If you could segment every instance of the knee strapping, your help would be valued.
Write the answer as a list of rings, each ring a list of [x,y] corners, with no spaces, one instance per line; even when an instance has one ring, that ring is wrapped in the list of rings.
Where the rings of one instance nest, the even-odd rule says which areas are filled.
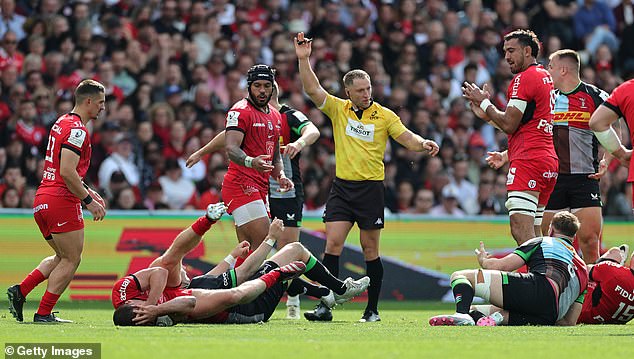
[[[479,269],[477,275],[476,273],[475,295],[482,298],[486,301],[489,301],[490,297],[491,276],[490,272]],[[480,276],[482,276],[482,283],[480,280]]]
[[[517,214],[521,214],[530,216],[535,218],[538,207],[538,199],[534,196],[530,194],[524,192],[518,191],[512,191],[508,193],[508,198],[505,203],[505,207],[509,210],[509,215]],[[542,215],[543,217],[543,210]]]

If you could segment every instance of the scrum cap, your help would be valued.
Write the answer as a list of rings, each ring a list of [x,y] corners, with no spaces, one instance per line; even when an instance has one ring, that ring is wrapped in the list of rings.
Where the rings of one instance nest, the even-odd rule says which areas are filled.
[[[271,81],[273,84],[275,76],[275,72],[270,66],[262,64],[258,64],[253,66],[248,70],[247,75],[247,82],[249,86],[255,81],[262,80]]]

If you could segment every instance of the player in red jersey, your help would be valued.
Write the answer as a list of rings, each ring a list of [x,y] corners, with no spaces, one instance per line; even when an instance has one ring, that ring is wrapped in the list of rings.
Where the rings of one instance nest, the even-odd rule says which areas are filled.
[[[56,323],[69,321],[55,317],[52,310],[60,296],[69,284],[80,262],[84,239],[84,224],[82,215],[81,202],[90,211],[95,221],[101,221],[106,213],[103,201],[96,193],[82,182],[90,163],[91,152],[90,137],[85,126],[89,121],[95,119],[105,108],[105,90],[103,85],[93,80],[83,80],[75,90],[75,106],[71,112],[62,116],[56,121],[51,130],[45,156],[45,166],[42,181],[36,193],[33,208],[35,220],[43,236],[56,254],[46,258],[20,283],[9,288],[7,292],[10,304],[10,312],[19,322],[23,321],[23,306],[26,296],[40,283],[48,279],[47,289],[34,316],[34,322]]]
[[[601,144],[625,166],[629,167],[628,183],[634,182],[634,165],[632,165],[632,150],[624,147],[621,143],[619,137],[611,126],[611,124],[617,121],[620,117],[624,118],[630,131],[630,138],[634,138],[634,79],[631,79],[616,87],[608,98],[593,114],[590,120],[590,127]],[[633,207],[634,205],[634,190],[633,192]]]
[[[112,302],[115,309],[113,320],[116,325],[133,325],[137,324],[160,325],[170,321],[202,321],[206,323],[250,323],[268,320],[286,289],[284,282],[305,271],[306,276],[327,286],[321,288],[324,293],[322,300],[332,306],[342,303],[363,292],[369,284],[369,278],[365,277],[357,281],[352,280],[340,281],[332,276],[318,260],[299,243],[288,244],[265,262],[267,255],[273,247],[277,238],[281,238],[284,230],[283,222],[276,218],[270,226],[265,241],[244,262],[239,268],[233,268],[237,258],[248,254],[249,244],[245,241],[241,242],[224,261],[205,274],[189,280],[182,269],[182,261],[186,254],[198,245],[203,235],[222,215],[226,209],[223,203],[208,205],[206,214],[178,235],[168,250],[147,268],[124,277],[115,283],[112,292]],[[166,318],[156,319],[169,314],[171,318]]]
[[[509,211],[511,232],[514,238],[519,245],[541,234],[541,222],[544,210],[556,181],[558,169],[558,160],[554,148],[552,134],[553,126],[552,117],[554,94],[552,79],[549,73],[535,61],[539,52],[539,41],[533,32],[526,30],[516,30],[506,35],[504,43],[505,58],[515,76],[512,80],[507,91],[508,105],[504,112],[497,109],[489,99],[490,95],[486,85],[481,90],[477,85],[465,83],[463,87],[463,96],[471,102],[471,108],[477,116],[485,120],[508,135],[508,159],[510,163],[507,179],[508,198],[505,205]],[[503,161],[504,153],[492,152],[488,155],[496,160]]]
[[[230,163],[222,185],[222,198],[228,205],[228,213],[234,217],[238,241],[248,241],[253,249],[257,248],[264,239],[269,228],[269,209],[268,202],[269,176],[279,181],[281,191],[288,191],[294,187],[292,181],[285,176],[279,149],[279,125],[282,116],[269,102],[273,93],[274,71],[267,65],[255,65],[247,72],[248,97],[234,104],[227,114],[226,123],[226,142],[225,147]]]

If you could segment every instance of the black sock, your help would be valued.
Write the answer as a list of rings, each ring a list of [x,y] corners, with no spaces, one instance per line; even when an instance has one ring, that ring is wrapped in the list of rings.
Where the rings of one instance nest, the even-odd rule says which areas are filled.
[[[311,255],[310,259],[306,265],[307,268],[304,274],[306,277],[323,285],[331,289],[336,293],[341,295],[345,292],[345,288],[343,282],[338,279],[331,274],[326,267],[313,256]]]
[[[324,255],[323,264],[334,277],[339,277],[339,256],[325,253]]]
[[[475,320],[473,321],[477,323],[478,320],[486,316],[481,312],[477,310],[473,310],[469,312],[469,315]]]
[[[302,294],[310,296],[318,299],[329,294],[330,290],[325,287],[312,284],[299,278],[297,278],[292,281],[287,290],[288,296],[294,296]]]
[[[366,312],[370,310],[378,314],[378,302],[382,284],[383,276],[384,272],[382,262],[380,256],[376,259],[371,261],[366,261],[366,271],[367,275],[370,279],[370,284],[368,288],[368,302],[366,308]]]
[[[474,294],[474,290],[471,284],[467,279],[463,277],[455,278],[451,283],[451,285],[456,305],[456,313],[468,314],[473,300]]]

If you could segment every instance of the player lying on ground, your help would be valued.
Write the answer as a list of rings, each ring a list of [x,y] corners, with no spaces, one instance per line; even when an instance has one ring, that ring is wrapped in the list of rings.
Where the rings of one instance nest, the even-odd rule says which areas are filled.
[[[113,319],[116,325],[154,324],[157,317],[168,315],[175,321],[200,321],[210,323],[250,323],[268,320],[287,287],[284,282],[304,272],[308,278],[324,284],[327,288],[322,287],[322,301],[333,307],[344,302],[361,293],[367,288],[370,280],[366,277],[354,282],[351,278],[343,282],[332,276],[315,257],[299,243],[289,244],[262,265],[267,255],[284,229],[282,221],[277,219],[272,222],[265,243],[252,253],[239,268],[231,269],[236,257],[247,253],[250,249],[247,242],[240,243],[225,260],[205,275],[193,278],[185,290],[181,284],[187,284],[182,269],[182,258],[200,242],[201,237],[224,212],[226,207],[220,203],[208,206],[207,215],[200,218],[191,226],[179,234],[165,254],[155,260],[150,267],[123,278],[116,283],[113,289],[112,300],[116,309]],[[297,294],[303,290],[303,280],[295,279],[290,286]]]
[[[456,313],[451,315],[441,315],[430,318],[430,325],[472,325],[487,326],[504,324],[509,325],[552,325],[563,319],[576,318],[581,310],[587,283],[587,268],[572,246],[572,239],[580,226],[577,218],[569,212],[563,211],[554,215],[550,228],[550,236],[537,237],[527,241],[521,245],[512,253],[500,259],[490,257],[485,250],[483,242],[480,242],[480,249],[475,251],[482,269],[455,271],[451,277],[451,284],[456,304]],[[482,298],[492,304],[470,313],[470,309],[474,295]],[[528,273],[517,273],[511,272],[526,264],[528,268]]]

